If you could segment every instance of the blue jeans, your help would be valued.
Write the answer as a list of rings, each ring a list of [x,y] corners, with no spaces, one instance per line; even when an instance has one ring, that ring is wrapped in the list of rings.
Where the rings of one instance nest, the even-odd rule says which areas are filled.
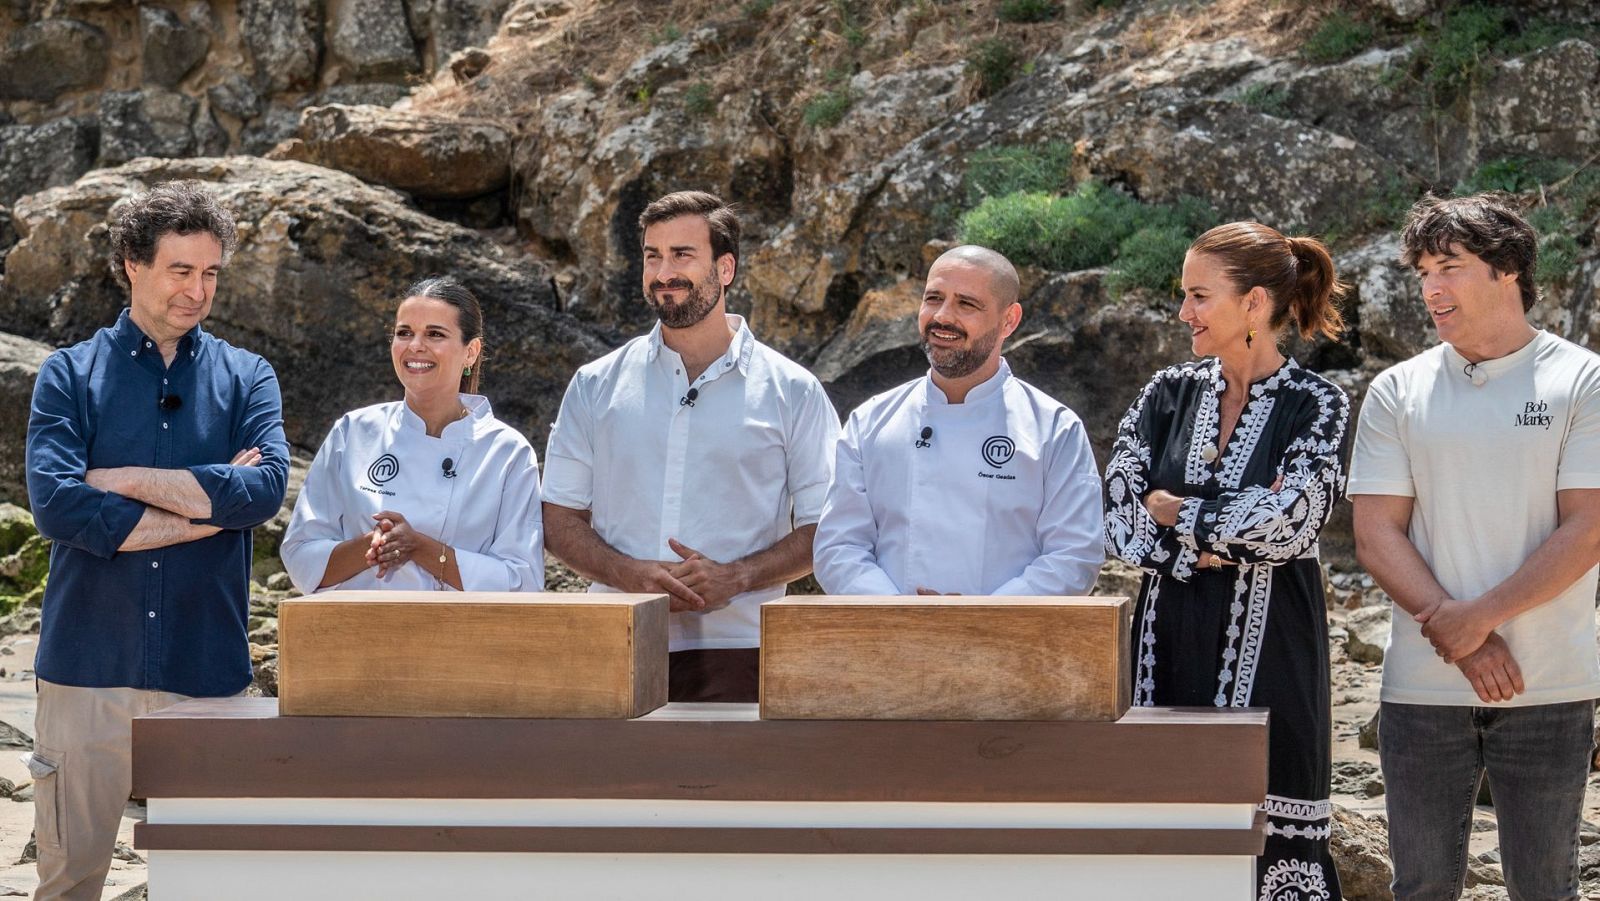
[[[1486,773],[1499,825],[1501,860],[1511,901],[1565,901],[1578,898],[1578,836],[1586,782],[1594,746],[1594,701],[1580,701],[1515,708],[1496,708],[1382,703],[1379,726],[1379,752],[1385,782],[1395,901],[1455,901],[1463,889],[1474,804],[1481,775]]]

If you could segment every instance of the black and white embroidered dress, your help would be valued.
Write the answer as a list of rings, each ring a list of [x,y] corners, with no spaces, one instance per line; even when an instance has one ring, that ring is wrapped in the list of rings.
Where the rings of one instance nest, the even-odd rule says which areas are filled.
[[[1218,451],[1220,399],[1225,387],[1219,361],[1208,359],[1168,368],[1155,376],[1123,419],[1106,474],[1107,510],[1105,523],[1107,550],[1145,571],[1135,612],[1134,703],[1149,706],[1265,707],[1271,709],[1266,847],[1257,869],[1258,901],[1327,901],[1340,898],[1338,879],[1328,850],[1331,725],[1327,625],[1317,540],[1345,486],[1350,401],[1340,389],[1290,360],[1270,376],[1250,386],[1246,404],[1226,447]],[[1186,497],[1175,527],[1158,526],[1141,502],[1155,488]],[[1215,572],[1197,567],[1201,550],[1241,563]]]

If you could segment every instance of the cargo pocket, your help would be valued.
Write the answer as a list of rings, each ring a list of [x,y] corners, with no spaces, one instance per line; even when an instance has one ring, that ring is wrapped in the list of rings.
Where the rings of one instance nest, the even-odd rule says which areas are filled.
[[[64,760],[64,754],[36,744],[34,751],[21,756],[34,780],[35,824],[36,840],[40,846],[62,849],[62,837],[59,782],[60,778],[59,770]]]

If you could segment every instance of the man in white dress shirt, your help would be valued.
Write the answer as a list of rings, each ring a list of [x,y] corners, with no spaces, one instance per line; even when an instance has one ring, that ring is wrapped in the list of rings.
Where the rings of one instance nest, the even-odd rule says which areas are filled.
[[[1002,255],[982,247],[964,246],[945,252],[929,270],[918,322],[931,368],[928,375],[870,399],[850,415],[838,447],[834,475],[816,534],[815,563],[818,581],[831,594],[872,595],[922,594],[1081,595],[1090,592],[1103,561],[1100,477],[1082,422],[1070,409],[1012,375],[999,350],[1021,321],[1018,277]]]
[[[713,194],[689,191],[670,194],[649,205],[642,214],[645,299],[661,320],[650,333],[579,369],[567,390],[547,448],[544,495],[546,547],[594,584],[590,589],[671,595],[669,697],[675,701],[753,702],[757,699],[759,603],[783,596],[786,583],[812,571],[812,539],[829,479],[840,422],[820,383],[807,370],[757,341],[742,318],[725,312],[725,295],[737,272],[739,224],[732,210]]]

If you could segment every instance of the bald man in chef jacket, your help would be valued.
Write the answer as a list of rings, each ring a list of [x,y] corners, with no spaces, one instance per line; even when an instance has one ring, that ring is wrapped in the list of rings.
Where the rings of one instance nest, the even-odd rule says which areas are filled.
[[[1015,596],[1089,594],[1103,562],[1100,477],[1082,422],[1072,410],[1012,374],[999,349],[1022,320],[1019,280],[1011,263],[992,250],[968,244],[945,252],[929,270],[917,325],[931,366],[927,375],[870,399],[853,412],[837,445],[835,470],[814,539],[815,575],[826,592],[843,595],[957,594]]]

